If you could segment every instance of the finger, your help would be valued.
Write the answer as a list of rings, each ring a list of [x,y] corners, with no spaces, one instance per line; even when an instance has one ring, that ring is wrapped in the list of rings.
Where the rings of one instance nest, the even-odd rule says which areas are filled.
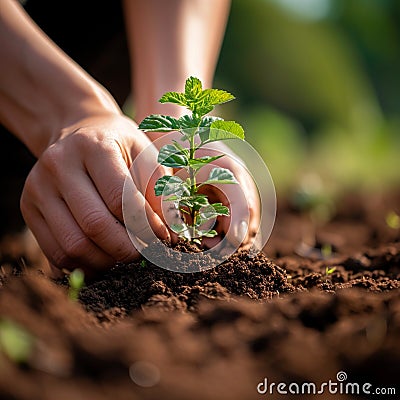
[[[83,264],[87,264],[89,268],[102,269],[113,266],[117,260],[95,244],[82,230],[78,223],[75,220],[63,199],[56,196],[50,197],[47,206],[40,211],[48,226],[51,233],[69,259],[78,261]],[[132,256],[130,253],[126,257],[138,257],[138,253],[135,249]],[[130,248],[134,248],[130,242]],[[122,257],[126,254],[118,254]]]
[[[87,199],[94,205],[100,206],[100,202],[107,207],[108,211],[102,218],[104,223],[109,222],[110,214],[115,217],[121,222],[123,221],[122,201],[124,188],[129,191],[129,196],[133,196],[134,202],[129,200],[129,210],[134,213],[135,223],[143,227],[148,222],[157,236],[162,239],[169,241],[170,239],[168,231],[165,225],[160,218],[152,209],[142,194],[136,186],[131,176],[125,161],[118,149],[110,147],[90,155],[85,162],[85,166],[101,198],[97,198],[93,192],[86,193]],[[123,235],[124,226],[116,226],[114,217],[113,227],[109,233],[113,232],[117,235],[116,239],[121,240],[125,243],[129,238],[125,231]],[[107,244],[109,235],[105,241],[99,238],[102,247]],[[84,216],[79,216],[79,210],[76,210],[78,220]],[[113,248],[117,242],[114,240]],[[103,229],[105,225],[103,223],[101,227]]]
[[[241,246],[250,245],[258,229],[259,213],[259,208],[258,203],[255,197],[256,189],[250,186],[249,180],[243,183],[243,176],[236,172],[240,183],[235,185],[208,185],[203,188],[204,192],[208,195],[210,203],[220,202],[230,208],[230,215],[218,217],[217,222],[214,228],[222,236],[226,235],[228,241],[236,247]],[[204,243],[210,246],[212,242],[208,240]]]
[[[40,246],[47,258],[50,265],[61,270],[63,269],[72,270],[76,268],[80,268],[86,272],[89,268],[89,264],[76,258],[74,254],[68,255],[66,251],[61,246],[59,242],[55,239],[53,234],[49,228],[48,225],[40,212],[36,208],[32,208],[28,213],[24,212],[24,218],[35,236]]]
[[[220,227],[221,232],[225,232],[228,240],[231,243],[235,246],[243,246],[247,247],[251,246],[259,227],[259,207],[258,202],[253,195],[253,191],[249,190],[243,190],[238,185],[225,185],[224,189],[224,194],[229,200],[230,216],[227,218],[221,218]]]
[[[159,164],[157,159],[158,157],[158,150],[153,144],[149,143],[139,155],[132,154],[134,159],[130,171],[136,185],[140,192],[145,194],[146,199],[154,211],[162,220],[167,227],[169,221],[172,216],[173,211],[163,206],[163,200],[162,196],[156,196],[154,190],[155,185],[158,179],[166,175],[173,175],[173,171],[172,168],[168,168]]]
[[[72,216],[65,203],[51,184],[52,177],[48,175],[46,170],[38,162],[32,170],[27,179],[24,188],[21,198],[21,210],[27,224],[36,238],[39,245],[50,262],[60,268],[74,268],[76,263],[85,268],[88,264],[96,267],[103,266],[110,266],[114,264],[114,260],[100,249],[86,237]]]
[[[125,228],[113,214],[108,209],[93,184],[92,180],[86,175],[82,173],[75,173],[73,178],[67,175],[64,180],[61,190],[61,194],[69,210],[77,224],[85,236],[116,261],[125,262],[131,261],[138,257],[138,253],[129,238]]]

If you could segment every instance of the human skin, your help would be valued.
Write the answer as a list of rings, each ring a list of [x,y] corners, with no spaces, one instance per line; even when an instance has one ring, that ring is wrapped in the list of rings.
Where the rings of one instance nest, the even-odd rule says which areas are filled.
[[[122,193],[125,179],[130,179],[129,167],[136,155],[152,143],[139,129],[133,121],[124,116],[109,93],[88,75],[49,40],[31,20],[16,1],[0,0],[0,6],[0,121],[22,141],[38,159],[27,179],[21,199],[21,210],[26,221],[51,264],[60,268],[70,268],[81,267],[88,272],[112,266],[116,261],[127,262],[137,257],[138,253],[132,244],[123,225],[122,208]],[[160,201],[151,192],[143,193],[136,185],[145,178],[136,176],[131,180],[138,209],[139,227],[145,224],[145,217],[141,207],[144,202],[151,227],[160,238],[169,240],[168,230],[160,218]],[[153,180],[169,171],[158,165],[155,154],[141,170],[144,175],[149,171],[155,171]]]
[[[123,223],[122,210],[122,192],[125,179],[129,180],[133,198],[133,212],[136,216],[138,231],[146,224],[146,216],[159,239],[170,240],[170,234],[162,218],[160,201],[151,190],[144,191],[143,182],[152,181],[172,172],[157,163],[157,152],[155,148],[144,167],[140,168],[141,176],[130,176],[129,169],[136,156],[151,144],[155,137],[147,137],[132,120],[125,117],[110,94],[58,48],[31,20],[17,2],[10,0],[0,0],[0,121],[22,141],[38,159],[27,179],[21,199],[21,210],[26,221],[51,264],[59,268],[82,268],[88,272],[104,269],[118,262],[128,262],[138,257],[138,253],[130,241]],[[229,5],[227,0],[173,0],[166,2],[161,0],[137,1],[126,0],[124,4],[128,38],[130,48],[137,121],[148,114],[161,112],[160,105],[156,101],[164,91],[181,89],[188,75],[197,75],[210,86],[223,33]],[[176,114],[174,105],[163,107],[162,112]],[[208,33],[205,38],[198,34],[198,29]],[[190,22],[196,23],[198,28],[192,31]],[[168,68],[164,65],[168,56]],[[141,211],[144,205],[146,214]],[[150,177],[149,171],[155,171]]]

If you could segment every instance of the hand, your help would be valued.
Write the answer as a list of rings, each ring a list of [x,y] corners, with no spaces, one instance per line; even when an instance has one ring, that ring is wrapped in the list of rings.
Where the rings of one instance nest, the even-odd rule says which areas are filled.
[[[116,261],[127,262],[138,257],[138,252],[133,246],[123,225],[122,204],[122,196],[125,179],[130,176],[129,169],[134,157],[152,143],[136,126],[131,120],[116,113],[108,113],[103,115],[86,118],[63,130],[57,139],[43,152],[27,178],[21,200],[21,210],[26,221],[51,264],[60,269],[64,268],[71,269],[79,267],[89,273],[114,265]],[[162,215],[161,210],[161,200],[155,197],[152,188],[158,178],[168,173],[167,169],[157,164],[157,151],[154,147],[154,156],[147,158],[138,175],[132,177],[131,185],[132,195],[130,207],[135,219],[136,234],[140,234],[146,224],[146,216],[143,211],[145,206],[148,221],[156,235],[161,239],[169,240],[168,230],[158,215]],[[151,181],[146,192],[144,188],[147,181]]]
[[[203,193],[207,194],[211,203],[220,202],[230,208],[230,217],[218,217],[216,226],[214,228],[220,234],[213,238],[203,238],[203,244],[207,247],[213,247],[221,240],[221,236],[227,235],[227,239],[232,245],[244,248],[250,248],[254,241],[259,228],[260,220],[260,203],[258,191],[252,178],[244,167],[237,161],[228,156],[225,156],[213,162],[212,166],[203,168],[198,175],[198,181],[205,181],[211,169],[216,166],[228,169],[233,173],[239,184],[223,184],[212,186],[206,185]],[[197,156],[207,155],[230,154],[234,154],[224,143],[213,143],[210,150],[206,147],[198,151]]]

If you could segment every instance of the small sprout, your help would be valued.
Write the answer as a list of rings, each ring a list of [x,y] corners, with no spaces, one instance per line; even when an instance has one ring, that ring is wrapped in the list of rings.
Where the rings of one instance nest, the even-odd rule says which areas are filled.
[[[399,229],[400,227],[400,217],[396,212],[392,211],[390,211],[386,216],[385,220],[387,225],[391,228],[394,229]]]
[[[22,327],[13,321],[8,319],[0,319],[0,350],[7,355],[9,359],[17,363],[26,363],[33,351],[34,339],[32,335]]]
[[[76,269],[70,273],[68,280],[70,285],[68,294],[69,298],[73,301],[77,301],[79,297],[79,293],[80,291],[84,286],[84,272],[80,269]]]
[[[147,263],[146,259],[142,259],[140,262],[140,266],[143,268],[147,267]]]
[[[332,255],[332,245],[328,243],[325,243],[321,248],[321,253],[324,259],[330,258]]]
[[[214,106],[228,102],[236,98],[231,94],[223,90],[213,89],[204,89],[200,80],[192,76],[186,80],[184,93],[167,92],[160,98],[159,102],[177,104],[189,110],[191,114],[185,115],[178,119],[169,116],[159,115],[151,115],[147,117],[140,123],[139,128],[147,132],[169,132],[176,131],[181,134],[180,142],[186,142],[186,147],[174,139],[171,144],[164,145],[159,151],[158,162],[163,166],[186,171],[187,179],[183,180],[177,175],[172,176],[166,175],[157,180],[154,190],[156,196],[165,196],[165,201],[173,202],[180,213],[181,222],[170,225],[171,230],[183,239],[200,244],[203,237],[213,237],[218,234],[208,225],[219,216],[230,216],[229,208],[220,203],[210,203],[207,195],[201,194],[199,189],[204,185],[221,184],[237,184],[238,182],[233,174],[229,169],[217,167],[210,170],[208,177],[204,182],[198,182],[197,177],[200,170],[207,165],[221,158],[224,154],[196,156],[196,151],[210,143],[231,139],[237,139],[244,140],[244,129],[234,121],[225,121],[221,118],[207,115],[213,110]]]
[[[326,277],[327,276],[328,276],[332,274],[332,273],[336,271],[336,267],[329,267],[327,266],[325,270]]]

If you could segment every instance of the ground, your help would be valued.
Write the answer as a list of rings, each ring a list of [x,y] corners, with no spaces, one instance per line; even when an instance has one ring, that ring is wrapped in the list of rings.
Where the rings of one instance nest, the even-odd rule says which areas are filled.
[[[336,385],[337,393],[329,395],[327,385],[317,398],[370,399],[381,390],[381,398],[399,398],[398,378],[400,363],[400,229],[386,220],[390,212],[398,212],[400,193],[376,194],[348,194],[340,199],[330,221],[318,221],[308,212],[298,210],[291,202],[278,199],[277,221],[272,235],[263,253],[252,259],[244,250],[217,268],[196,274],[177,274],[148,264],[117,265],[105,275],[92,281],[81,291],[79,303],[68,299],[65,281],[53,282],[37,269],[43,269],[43,260],[30,254],[25,240],[6,237],[1,248],[0,329],[0,398],[5,400],[104,399],[141,399],[202,400],[213,399],[310,398],[308,391],[318,390],[324,382]],[[7,328],[11,325],[13,334],[20,337],[19,346],[27,345],[28,351],[17,359],[6,344]],[[305,396],[294,395],[295,390],[305,390]],[[278,382],[282,391],[289,391],[287,395],[278,393]],[[360,395],[351,394],[358,388]]]

